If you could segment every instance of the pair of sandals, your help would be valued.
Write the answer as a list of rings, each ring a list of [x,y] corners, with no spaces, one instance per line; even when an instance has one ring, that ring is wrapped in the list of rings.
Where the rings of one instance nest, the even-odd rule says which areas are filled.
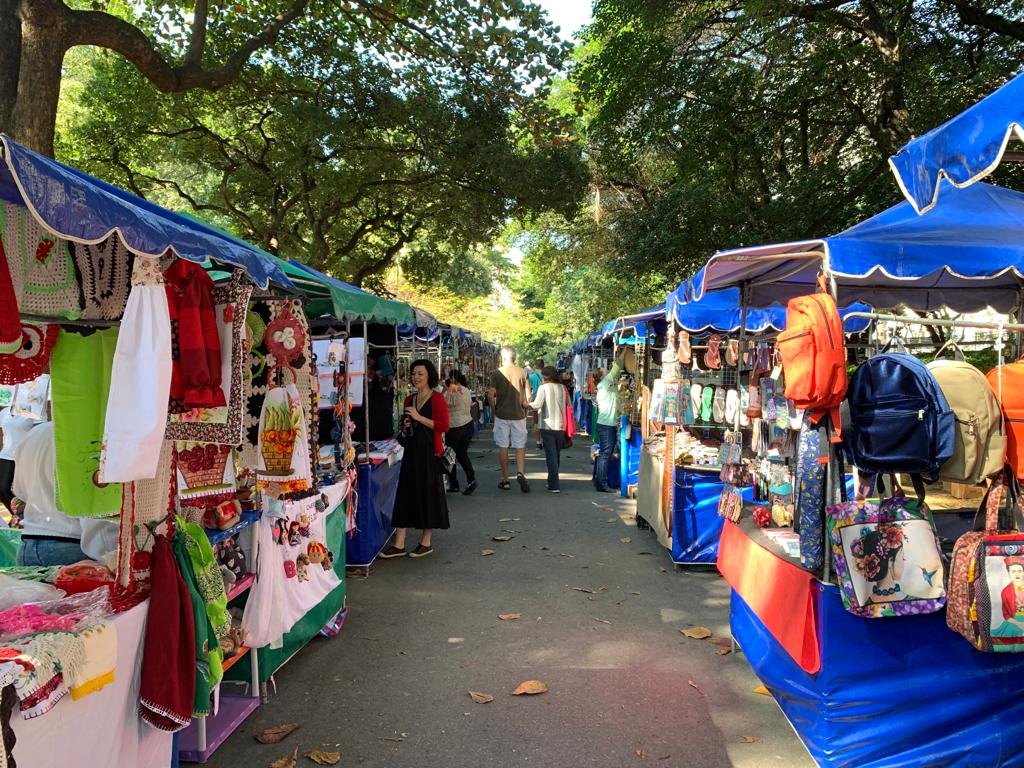
[[[725,363],[732,367],[737,367],[740,359],[738,339],[725,339],[721,334],[712,334],[709,338],[704,357],[705,366],[710,370],[718,370],[722,368],[722,347],[725,346]]]
[[[516,480],[520,487],[521,492],[526,493],[530,493],[530,488],[525,476],[521,473],[517,473]],[[499,488],[502,490],[510,490],[511,484],[509,480],[505,479],[499,482]]]

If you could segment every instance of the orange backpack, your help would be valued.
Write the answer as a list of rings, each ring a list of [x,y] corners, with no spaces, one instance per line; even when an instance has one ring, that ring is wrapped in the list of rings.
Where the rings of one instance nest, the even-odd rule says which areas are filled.
[[[1007,449],[1006,461],[1017,478],[1024,478],[1024,361],[1017,361],[993,369],[986,374],[986,378],[999,400],[1005,422]]]
[[[815,423],[827,412],[831,413],[836,442],[841,436],[839,409],[847,390],[846,360],[843,327],[835,301],[828,292],[792,298],[788,303],[786,329],[779,335],[777,344],[785,379],[785,395],[796,407],[806,411],[811,423]]]

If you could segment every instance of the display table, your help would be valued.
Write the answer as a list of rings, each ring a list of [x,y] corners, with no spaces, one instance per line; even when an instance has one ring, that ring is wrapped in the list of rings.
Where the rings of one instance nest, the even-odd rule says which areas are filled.
[[[721,537],[719,567],[732,589],[731,629],[755,673],[768,688],[814,760],[821,766],[860,768],[939,766],[1024,766],[1024,656],[980,653],[947,627],[944,613],[881,619],[861,619],[844,610],[837,586],[824,584],[771,546],[744,521],[743,527],[727,522]]]
[[[661,455],[644,446],[640,451],[636,512],[637,516],[653,529],[659,543],[667,549],[672,549],[671,516],[666,514],[662,501],[662,477],[664,461]]]
[[[114,682],[97,692],[76,701],[66,695],[48,714],[25,721],[16,708],[10,719],[16,738],[13,754],[19,768],[65,768],[76,765],[92,768],[167,768],[172,762],[172,735],[144,723],[137,714],[144,632],[149,602],[145,601],[113,619],[117,632],[117,659]]]
[[[355,529],[346,539],[346,560],[348,566],[367,567],[372,564],[389,539],[393,531],[391,523],[401,461],[390,464],[386,460],[375,463],[362,462],[358,464],[358,499],[355,518]]]

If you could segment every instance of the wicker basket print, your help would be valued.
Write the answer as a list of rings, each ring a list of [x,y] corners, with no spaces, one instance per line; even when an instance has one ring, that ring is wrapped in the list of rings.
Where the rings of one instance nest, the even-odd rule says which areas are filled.
[[[221,487],[226,486],[225,475],[226,465],[231,452],[230,446],[210,443],[201,443],[185,442],[179,444],[178,455],[178,470],[184,480],[189,491]]]
[[[293,401],[285,387],[277,386],[269,391],[265,400],[261,418],[260,431],[260,451],[264,465],[261,474],[275,476],[288,476],[294,473],[292,462],[296,441],[299,436],[303,418],[301,406],[297,401]],[[288,371],[295,377],[294,370],[286,366],[278,366],[268,372],[268,382],[274,382],[273,376],[278,371]]]

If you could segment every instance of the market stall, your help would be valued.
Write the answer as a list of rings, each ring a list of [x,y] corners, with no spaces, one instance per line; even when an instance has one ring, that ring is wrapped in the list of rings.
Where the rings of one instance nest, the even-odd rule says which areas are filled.
[[[30,430],[17,454],[14,488],[26,505],[22,549],[46,566],[50,542],[64,541],[69,563],[85,554],[100,563],[5,569],[0,639],[4,652],[0,681],[18,699],[11,715],[17,741],[11,756],[24,766],[64,765],[84,759],[91,765],[170,765],[172,734],[197,717],[203,728],[224,669],[242,660],[256,664],[228,604],[253,584],[239,538],[259,515],[260,494],[243,480],[231,448],[242,440],[243,329],[252,288],[291,287],[291,283],[269,255],[191,219],[171,213],[24,148],[4,136],[0,170],[0,290],[3,294],[0,364],[5,384],[28,382],[48,368],[52,387],[52,419]],[[224,694],[220,712],[248,713],[258,704],[254,688],[238,702]],[[216,285],[204,265],[228,269]],[[31,607],[18,602],[18,595],[34,595]],[[165,644],[170,637],[183,641],[174,651]]]
[[[966,612],[964,559],[955,555],[949,569],[939,555],[972,526],[975,513],[927,512],[916,499],[898,494],[889,480],[878,503],[869,485],[861,485],[857,500],[843,501],[829,476],[844,458],[868,475],[882,470],[997,483],[1006,443],[998,403],[1012,392],[998,383],[1008,365],[986,378],[966,363],[957,363],[971,385],[952,390],[941,365],[924,366],[911,355],[884,353],[862,361],[851,377],[840,453],[833,451],[817,476],[801,473],[801,483],[814,483],[822,494],[808,501],[797,532],[769,525],[761,530],[748,519],[725,524],[718,567],[733,589],[731,620],[734,637],[816,761],[827,766],[964,765],[1014,765],[1024,760],[1024,729],[1016,717],[1024,656],[984,653],[971,646],[1013,650],[1003,638],[1010,562],[991,557],[985,584],[997,601],[989,613],[955,632]],[[903,305],[919,311],[948,307],[964,313],[989,308],[1005,313],[1018,307],[1022,288],[1024,194],[983,184],[943,191],[935,208],[922,217],[904,202],[838,235],[820,240],[743,249],[715,254],[693,280],[695,296],[735,285],[752,307],[814,294],[820,277],[842,298],[865,298],[877,309]],[[901,324],[993,328],[998,351],[1005,348],[1005,332],[1020,329],[1005,318],[997,321],[900,316]],[[953,408],[983,409],[986,402],[996,402],[990,430]],[[982,437],[989,441],[969,465],[957,448]],[[928,389],[916,412],[899,413],[901,399]],[[831,416],[822,416],[823,429],[840,427]],[[959,634],[972,628],[982,639],[969,641]],[[820,435],[819,451],[832,443]],[[881,737],[880,722],[894,737]],[[941,679],[942,697],[932,695]],[[889,448],[894,435],[901,449]]]

